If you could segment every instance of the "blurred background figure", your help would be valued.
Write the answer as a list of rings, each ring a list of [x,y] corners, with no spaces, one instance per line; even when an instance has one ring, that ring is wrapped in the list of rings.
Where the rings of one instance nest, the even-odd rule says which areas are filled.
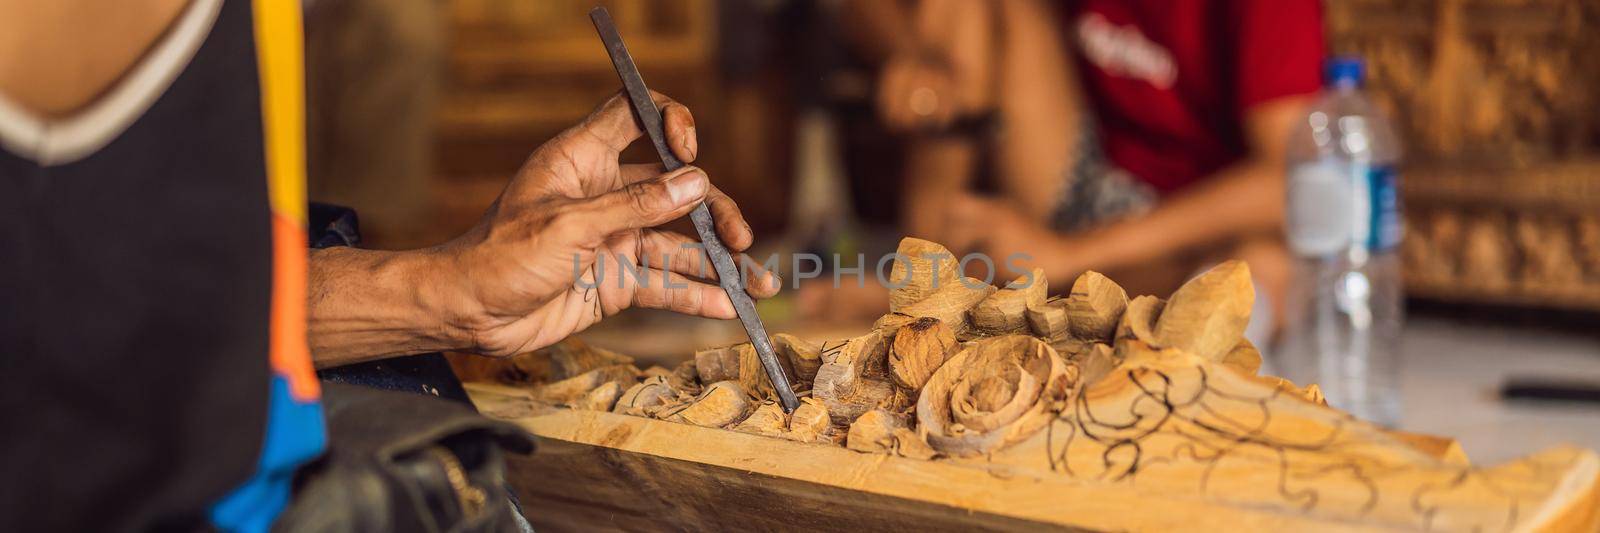
[[[1166,294],[1202,266],[1228,257],[1250,262],[1263,294],[1260,317],[1269,319],[1287,281],[1287,263],[1282,243],[1284,146],[1293,124],[1316,89],[1324,51],[1321,6],[1316,0],[1187,2],[967,2],[943,0],[888,2],[848,1],[839,14],[861,54],[878,65],[874,102],[885,127],[908,138],[899,199],[903,232],[999,258],[1026,252],[1061,292],[1083,270],[1106,271],[1138,293]],[[1270,328],[1268,319],[1257,328],[1263,336]]]

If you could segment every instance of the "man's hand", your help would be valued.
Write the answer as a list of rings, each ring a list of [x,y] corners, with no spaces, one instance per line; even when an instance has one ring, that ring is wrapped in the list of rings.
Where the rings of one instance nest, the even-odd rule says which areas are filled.
[[[696,238],[652,228],[685,215],[703,201],[709,204],[720,238],[730,251],[741,252],[753,243],[753,234],[733,201],[713,187],[700,169],[688,166],[665,176],[659,164],[621,165],[618,154],[642,134],[623,96],[612,97],[578,125],[537,148],[474,229],[444,245],[424,251],[392,252],[338,248],[312,252],[310,284],[310,338],[317,365],[330,366],[389,356],[449,349],[503,357],[547,346],[633,305],[721,319],[737,317],[729,298],[714,281],[717,274]],[[693,119],[685,107],[661,95],[653,95],[663,112],[669,145],[679,160],[694,161],[697,150]],[[781,285],[777,277],[739,256],[749,294],[758,299],[775,295]]]
[[[685,215],[704,200],[709,203],[721,239],[731,251],[742,251],[753,243],[753,234],[733,201],[709,184],[706,174],[691,166],[663,176],[657,164],[620,165],[619,153],[642,134],[623,95],[614,96],[581,123],[543,145],[532,154],[478,226],[445,248],[455,252],[453,261],[464,294],[462,319],[474,336],[472,350],[488,355],[510,355],[550,345],[632,305],[723,319],[737,318],[731,302],[720,286],[690,278],[716,279],[716,274],[697,238],[651,228]],[[669,144],[679,160],[693,162],[698,147],[689,110],[663,96],[653,95],[663,111]],[[780,286],[776,277],[747,261],[739,261],[748,268],[748,291],[757,298],[775,295]]]

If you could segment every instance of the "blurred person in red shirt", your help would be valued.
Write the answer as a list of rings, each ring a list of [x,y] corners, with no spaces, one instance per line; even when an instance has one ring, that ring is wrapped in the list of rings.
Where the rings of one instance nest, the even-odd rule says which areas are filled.
[[[862,52],[879,65],[875,104],[885,125],[908,136],[901,225],[907,234],[945,243],[958,252],[982,251],[998,258],[1026,252],[1061,292],[1084,270],[1105,271],[1138,293],[1166,294],[1203,264],[1231,256],[1248,260],[1261,290],[1276,299],[1288,278],[1288,257],[1280,236],[1284,213],[1283,153],[1293,123],[1320,85],[1319,66],[1325,52],[1319,0],[1080,0],[1058,4],[1041,0],[970,2],[957,0],[863,1],[845,3],[841,20]],[[986,176],[988,194],[978,193]]]

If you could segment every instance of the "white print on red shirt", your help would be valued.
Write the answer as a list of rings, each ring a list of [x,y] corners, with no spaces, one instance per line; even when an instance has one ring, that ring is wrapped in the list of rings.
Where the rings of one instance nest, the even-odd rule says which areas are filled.
[[[1144,80],[1159,89],[1170,89],[1177,75],[1175,61],[1168,50],[1145,37],[1135,25],[1115,25],[1097,13],[1089,13],[1079,18],[1077,25],[1077,37],[1084,54],[1089,61],[1110,75]]]

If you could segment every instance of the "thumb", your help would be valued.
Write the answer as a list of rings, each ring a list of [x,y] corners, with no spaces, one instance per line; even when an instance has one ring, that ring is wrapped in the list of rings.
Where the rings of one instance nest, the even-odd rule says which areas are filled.
[[[702,170],[695,167],[686,167],[654,179],[639,181],[600,196],[581,201],[573,208],[571,220],[582,228],[582,234],[591,239],[601,239],[621,231],[656,226],[683,216],[703,201],[709,188],[709,180]]]

